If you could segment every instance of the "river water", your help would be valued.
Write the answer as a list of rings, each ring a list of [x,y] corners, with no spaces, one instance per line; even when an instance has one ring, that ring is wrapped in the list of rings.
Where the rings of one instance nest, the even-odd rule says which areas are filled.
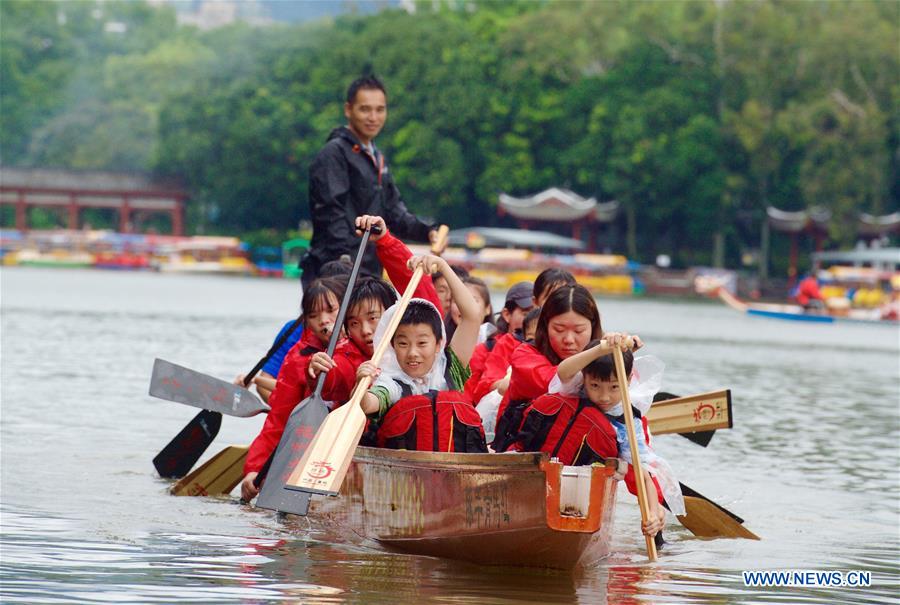
[[[883,326],[798,324],[744,316],[716,304],[633,299],[599,299],[605,329],[639,332],[651,352],[667,362],[664,389],[681,395],[730,387],[733,393],[735,428],[717,432],[707,449],[675,436],[661,436],[654,442],[684,482],[743,517],[762,541],[695,539],[673,519],[666,531],[668,543],[656,564],[646,562],[635,498],[619,489],[613,554],[602,565],[573,575],[531,570],[496,569],[335,544],[300,520],[280,521],[271,513],[238,505],[235,498],[172,498],[150,461],[197,410],[147,396],[152,360],[158,356],[225,379],[250,369],[265,352],[277,329],[299,310],[299,286],[289,281],[81,270],[4,268],[0,274],[2,314],[2,409],[0,413],[0,600],[4,603],[622,603],[861,603],[896,602],[900,589],[900,341],[897,329]],[[741,570],[871,571],[871,587],[745,587]],[[250,443],[263,420],[225,417],[220,434],[201,462],[227,445]]]

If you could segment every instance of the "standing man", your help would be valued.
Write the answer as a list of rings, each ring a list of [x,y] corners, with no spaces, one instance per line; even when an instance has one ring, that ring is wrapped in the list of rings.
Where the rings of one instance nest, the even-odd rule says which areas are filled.
[[[364,214],[382,216],[393,234],[403,239],[432,242],[436,235],[437,225],[424,222],[407,210],[381,151],[375,147],[373,140],[383,128],[387,115],[386,91],[381,81],[372,75],[359,78],[348,87],[344,111],[349,124],[333,129],[327,142],[312,162],[309,172],[309,198],[313,232],[310,248],[301,261],[303,289],[318,277],[321,265],[344,254],[354,256],[358,248],[358,239],[355,235],[355,218]],[[381,276],[382,268],[372,248],[368,248],[361,269],[371,275]]]

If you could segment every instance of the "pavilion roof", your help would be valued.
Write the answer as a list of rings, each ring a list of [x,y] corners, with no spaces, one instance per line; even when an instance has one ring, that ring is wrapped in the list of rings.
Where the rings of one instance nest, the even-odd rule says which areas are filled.
[[[591,214],[597,205],[597,200],[592,197],[587,199],[567,189],[553,187],[528,197],[514,197],[504,193],[499,195],[499,204],[501,211],[520,219],[565,222],[570,222],[584,218]]]
[[[798,233],[803,231],[808,227],[813,227],[821,230],[825,230],[831,217],[831,212],[825,208],[819,207],[811,207],[805,210],[797,211],[785,211],[769,206],[766,210],[769,224],[777,230],[792,233]]]
[[[900,230],[900,212],[895,212],[887,215],[875,216],[865,213],[861,213],[859,219],[859,232],[866,235],[882,235]]]

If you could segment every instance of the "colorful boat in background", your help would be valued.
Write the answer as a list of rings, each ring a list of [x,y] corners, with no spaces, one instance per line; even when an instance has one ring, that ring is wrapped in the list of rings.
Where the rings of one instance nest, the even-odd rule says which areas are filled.
[[[249,275],[253,273],[253,265],[247,257],[246,247],[236,237],[194,236],[164,248],[157,253],[157,266],[160,271],[174,273],[205,273],[216,274]]]
[[[55,249],[47,251],[43,251],[32,249],[26,249],[11,253],[8,263],[22,266],[35,267],[74,268],[86,268],[93,266],[95,258],[93,254],[81,251],[71,251],[63,249]]]
[[[584,285],[598,294],[627,295],[635,293],[636,283],[633,276],[638,266],[621,255],[584,252],[584,242],[544,231],[475,227],[451,231],[449,235],[450,246],[441,255],[452,265],[458,265],[470,271],[473,276],[484,280],[490,289],[504,291],[519,281],[533,281],[543,269],[557,267],[570,271]],[[429,251],[426,245],[409,245],[414,254],[424,254]]]
[[[899,326],[900,322],[896,315],[886,314],[884,309],[864,309],[842,308],[837,313],[826,308],[820,311],[809,311],[800,305],[790,304],[750,303],[744,302],[724,288],[719,288],[716,292],[717,297],[730,307],[751,316],[782,320],[817,323],[831,323],[848,322]]]
[[[593,565],[609,554],[617,483],[613,466],[566,467],[542,454],[476,454],[442,453],[359,447],[337,498],[313,498],[309,515],[353,544],[375,543],[408,553],[461,560],[484,565],[543,567],[567,570]]]

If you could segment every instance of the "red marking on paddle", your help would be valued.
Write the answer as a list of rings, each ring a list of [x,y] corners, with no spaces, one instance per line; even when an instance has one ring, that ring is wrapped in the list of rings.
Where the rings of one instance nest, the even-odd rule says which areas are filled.
[[[311,464],[311,468],[307,471],[307,475],[316,479],[323,479],[328,477],[335,470],[325,461],[316,461]]]
[[[710,420],[714,419],[716,415],[716,411],[715,407],[710,404],[705,403],[701,403],[695,409],[693,415],[696,422],[701,422],[705,420]],[[708,418],[704,418],[704,410],[709,410]]]

